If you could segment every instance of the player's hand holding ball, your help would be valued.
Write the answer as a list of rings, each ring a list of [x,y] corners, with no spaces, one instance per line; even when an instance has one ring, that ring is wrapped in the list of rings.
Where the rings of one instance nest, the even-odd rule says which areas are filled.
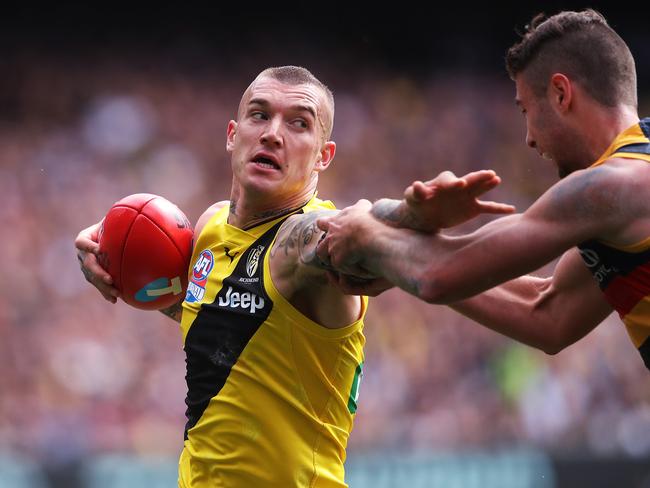
[[[182,298],[187,286],[187,276],[192,249],[193,229],[186,216],[177,206],[162,197],[150,194],[133,194],[115,203],[101,222],[82,231],[77,238],[76,243],[83,272],[87,280],[97,287],[105,298],[114,303],[118,296],[131,306],[146,310],[158,310],[172,306]]]

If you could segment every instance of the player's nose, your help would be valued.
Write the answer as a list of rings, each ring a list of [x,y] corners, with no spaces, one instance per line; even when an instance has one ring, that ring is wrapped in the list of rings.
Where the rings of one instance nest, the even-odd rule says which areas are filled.
[[[265,145],[267,144],[279,147],[282,145],[281,120],[275,118],[270,120],[269,119],[269,123],[265,125],[264,131],[262,133],[260,137],[260,142]]]
[[[536,148],[536,142],[529,130],[527,130],[526,137],[526,144],[531,148]]]

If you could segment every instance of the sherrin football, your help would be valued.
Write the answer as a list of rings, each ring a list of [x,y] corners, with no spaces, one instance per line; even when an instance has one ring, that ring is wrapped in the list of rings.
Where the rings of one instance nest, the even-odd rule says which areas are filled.
[[[185,214],[175,205],[161,196],[141,193],[128,196],[115,203],[106,215],[99,233],[99,262],[113,278],[114,285],[121,293],[122,299],[128,304],[139,309],[148,310],[158,310],[172,306],[183,297],[187,286],[187,278],[192,249],[193,229]]]

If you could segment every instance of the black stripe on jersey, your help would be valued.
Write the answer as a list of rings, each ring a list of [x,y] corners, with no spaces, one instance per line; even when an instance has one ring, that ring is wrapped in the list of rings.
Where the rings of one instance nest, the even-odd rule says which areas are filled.
[[[633,153],[646,154],[650,154],[650,143],[634,143],[636,144],[631,144],[623,146],[617,149],[614,154],[619,153]]]
[[[285,218],[274,226],[248,247],[231,274],[223,280],[223,286],[212,303],[202,305],[187,334],[184,349],[186,353],[186,379],[188,390],[186,401],[187,408],[186,415],[188,419],[185,430],[185,439],[188,439],[188,431],[197,423],[211,400],[223,387],[233,367],[247,344],[272,311],[273,303],[264,290],[263,260],[266,253]]]
[[[639,125],[643,132],[646,137],[650,139],[650,118],[645,118],[641,120],[640,119]]]
[[[640,353],[646,367],[650,370],[650,337],[644,341],[644,342],[638,349]]]
[[[650,261],[650,250],[643,251],[638,253],[627,252],[607,246],[602,243],[595,240],[589,240],[578,245],[581,256],[590,271],[596,278],[602,290],[606,289],[612,279],[620,275],[625,276],[638,267],[645,264]]]

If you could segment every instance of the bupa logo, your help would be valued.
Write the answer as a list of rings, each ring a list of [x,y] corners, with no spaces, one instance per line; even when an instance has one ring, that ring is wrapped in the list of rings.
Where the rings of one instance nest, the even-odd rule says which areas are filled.
[[[207,283],[208,277],[214,266],[214,257],[212,252],[208,248],[200,253],[192,269],[192,275],[188,286],[185,300],[188,302],[196,302],[202,300],[205,294],[205,288]]]
[[[264,249],[264,246],[259,245],[251,251],[247,260],[246,269],[247,273],[249,277],[253,277],[257,270],[259,264],[259,260],[260,256]]]

